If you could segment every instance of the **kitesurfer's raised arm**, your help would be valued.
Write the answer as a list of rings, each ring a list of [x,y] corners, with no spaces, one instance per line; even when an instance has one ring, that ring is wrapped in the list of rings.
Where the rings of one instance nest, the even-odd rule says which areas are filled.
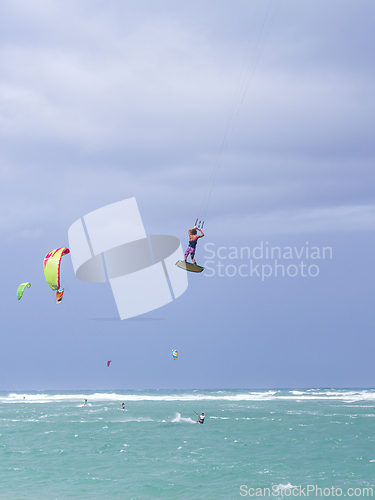
[[[203,237],[204,235],[203,231],[195,226],[194,228],[188,230],[189,238],[194,237],[191,239],[197,239]],[[197,228],[201,233],[200,235],[196,235]]]

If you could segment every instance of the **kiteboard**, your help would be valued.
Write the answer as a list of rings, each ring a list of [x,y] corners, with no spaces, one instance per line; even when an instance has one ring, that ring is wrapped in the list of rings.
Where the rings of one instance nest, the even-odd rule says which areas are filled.
[[[180,268],[190,272],[201,273],[204,269],[204,267],[194,264],[183,261],[182,262],[181,260],[176,262],[176,265]]]

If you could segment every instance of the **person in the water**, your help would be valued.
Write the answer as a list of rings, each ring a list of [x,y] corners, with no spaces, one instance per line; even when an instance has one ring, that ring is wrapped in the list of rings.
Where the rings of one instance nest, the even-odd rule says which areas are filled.
[[[199,417],[199,419],[196,423],[204,424],[205,414],[203,413],[197,417]]]
[[[122,405],[122,409],[125,410],[125,403],[122,402],[121,405]]]
[[[187,261],[187,258],[190,253],[190,255],[193,263],[196,264],[196,262],[194,258],[195,256],[196,247],[198,239],[204,237],[204,233],[203,233],[202,229],[198,229],[196,226],[192,229],[188,229],[189,239],[189,243],[186,251],[185,254],[184,260]],[[202,234],[197,235],[197,229]]]
[[[85,397],[84,403],[84,407],[87,403],[87,399]]]

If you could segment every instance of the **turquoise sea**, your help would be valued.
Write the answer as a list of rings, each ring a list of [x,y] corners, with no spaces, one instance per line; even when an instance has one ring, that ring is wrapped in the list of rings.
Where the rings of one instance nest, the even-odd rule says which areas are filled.
[[[100,391],[0,393],[0,499],[24,500],[115,499],[199,499],[212,500],[249,498],[253,496],[279,498],[300,496],[313,498],[337,496],[362,498],[375,495],[375,390],[303,389],[299,390],[147,391]],[[206,412],[205,425],[196,424],[196,413]],[[125,402],[126,410],[121,409],[121,402]],[[85,397],[89,401],[83,406]]]

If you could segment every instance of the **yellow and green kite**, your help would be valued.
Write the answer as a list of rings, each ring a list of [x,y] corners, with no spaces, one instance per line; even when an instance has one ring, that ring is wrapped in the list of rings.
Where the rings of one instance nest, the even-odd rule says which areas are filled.
[[[20,300],[22,298],[24,291],[26,287],[29,288],[31,287],[31,283],[27,282],[25,283],[20,284],[17,290],[17,299]]]
[[[44,271],[46,280],[51,289],[57,292],[56,297],[57,303],[60,303],[62,299],[63,290],[60,289],[60,266],[62,257],[71,251],[66,247],[62,247],[48,252],[44,259]]]

